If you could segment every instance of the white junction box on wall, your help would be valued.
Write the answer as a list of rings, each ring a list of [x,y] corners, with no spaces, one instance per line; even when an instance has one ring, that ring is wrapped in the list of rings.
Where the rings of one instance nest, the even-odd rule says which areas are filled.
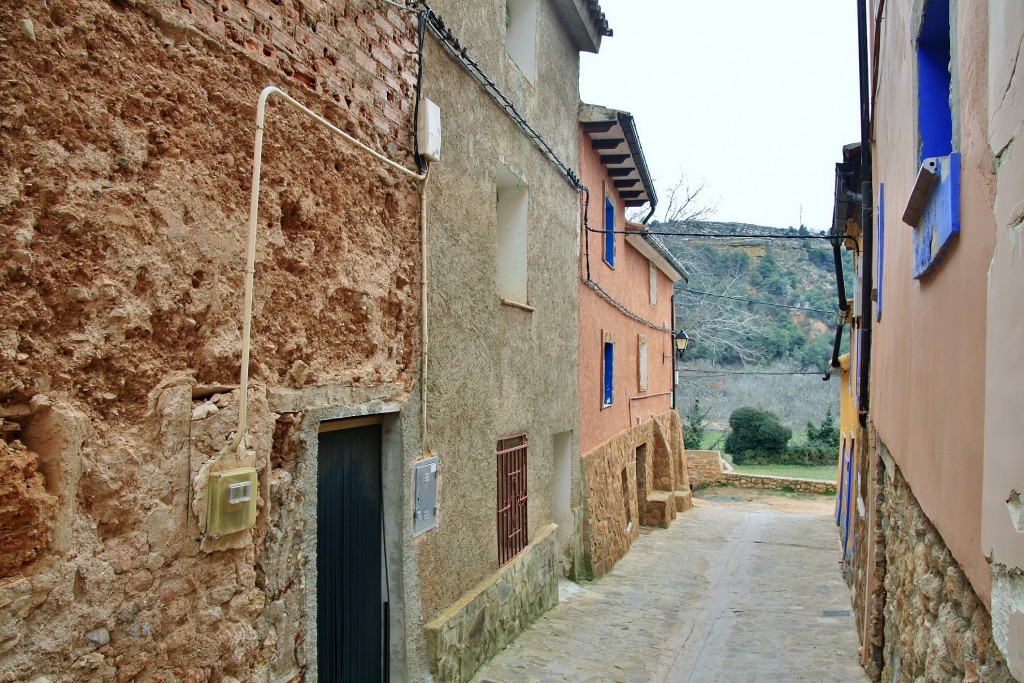
[[[440,107],[425,97],[420,103],[419,115],[417,124],[418,150],[421,156],[431,161],[440,161],[441,155],[441,126]]]

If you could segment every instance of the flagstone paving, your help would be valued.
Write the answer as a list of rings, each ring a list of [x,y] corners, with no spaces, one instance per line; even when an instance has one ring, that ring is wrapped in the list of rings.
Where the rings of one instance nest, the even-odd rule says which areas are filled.
[[[858,665],[857,644],[849,597],[838,567],[839,550],[831,498],[820,496],[776,496],[736,489],[707,489],[691,511],[681,514],[668,530],[645,529],[628,554],[603,579],[578,586],[567,582],[562,601],[477,674],[475,681],[508,683],[561,681],[643,683],[654,682],[679,683],[765,681],[861,682],[869,680]]]

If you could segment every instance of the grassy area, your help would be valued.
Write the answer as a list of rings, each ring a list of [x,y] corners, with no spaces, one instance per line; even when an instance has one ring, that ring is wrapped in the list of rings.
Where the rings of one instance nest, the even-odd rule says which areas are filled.
[[[787,465],[754,465],[740,466],[734,465],[734,470],[740,474],[768,475],[782,477],[836,481],[837,465],[815,466]]]

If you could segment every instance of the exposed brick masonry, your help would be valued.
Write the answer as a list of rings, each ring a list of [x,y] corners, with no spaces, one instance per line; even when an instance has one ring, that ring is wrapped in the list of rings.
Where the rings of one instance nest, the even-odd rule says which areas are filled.
[[[287,0],[180,0],[180,11],[189,16],[196,26],[205,32],[225,39],[274,71],[281,73],[310,90],[330,97],[392,142],[400,143],[411,114],[418,65],[413,15],[369,0],[339,0],[334,2]]]

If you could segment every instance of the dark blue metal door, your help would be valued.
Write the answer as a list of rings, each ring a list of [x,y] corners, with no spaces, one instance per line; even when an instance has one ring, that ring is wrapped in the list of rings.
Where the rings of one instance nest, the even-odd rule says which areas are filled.
[[[382,594],[382,549],[381,426],[377,424],[320,433],[319,438],[318,491],[317,626],[319,680],[325,683],[385,681],[385,606]]]

